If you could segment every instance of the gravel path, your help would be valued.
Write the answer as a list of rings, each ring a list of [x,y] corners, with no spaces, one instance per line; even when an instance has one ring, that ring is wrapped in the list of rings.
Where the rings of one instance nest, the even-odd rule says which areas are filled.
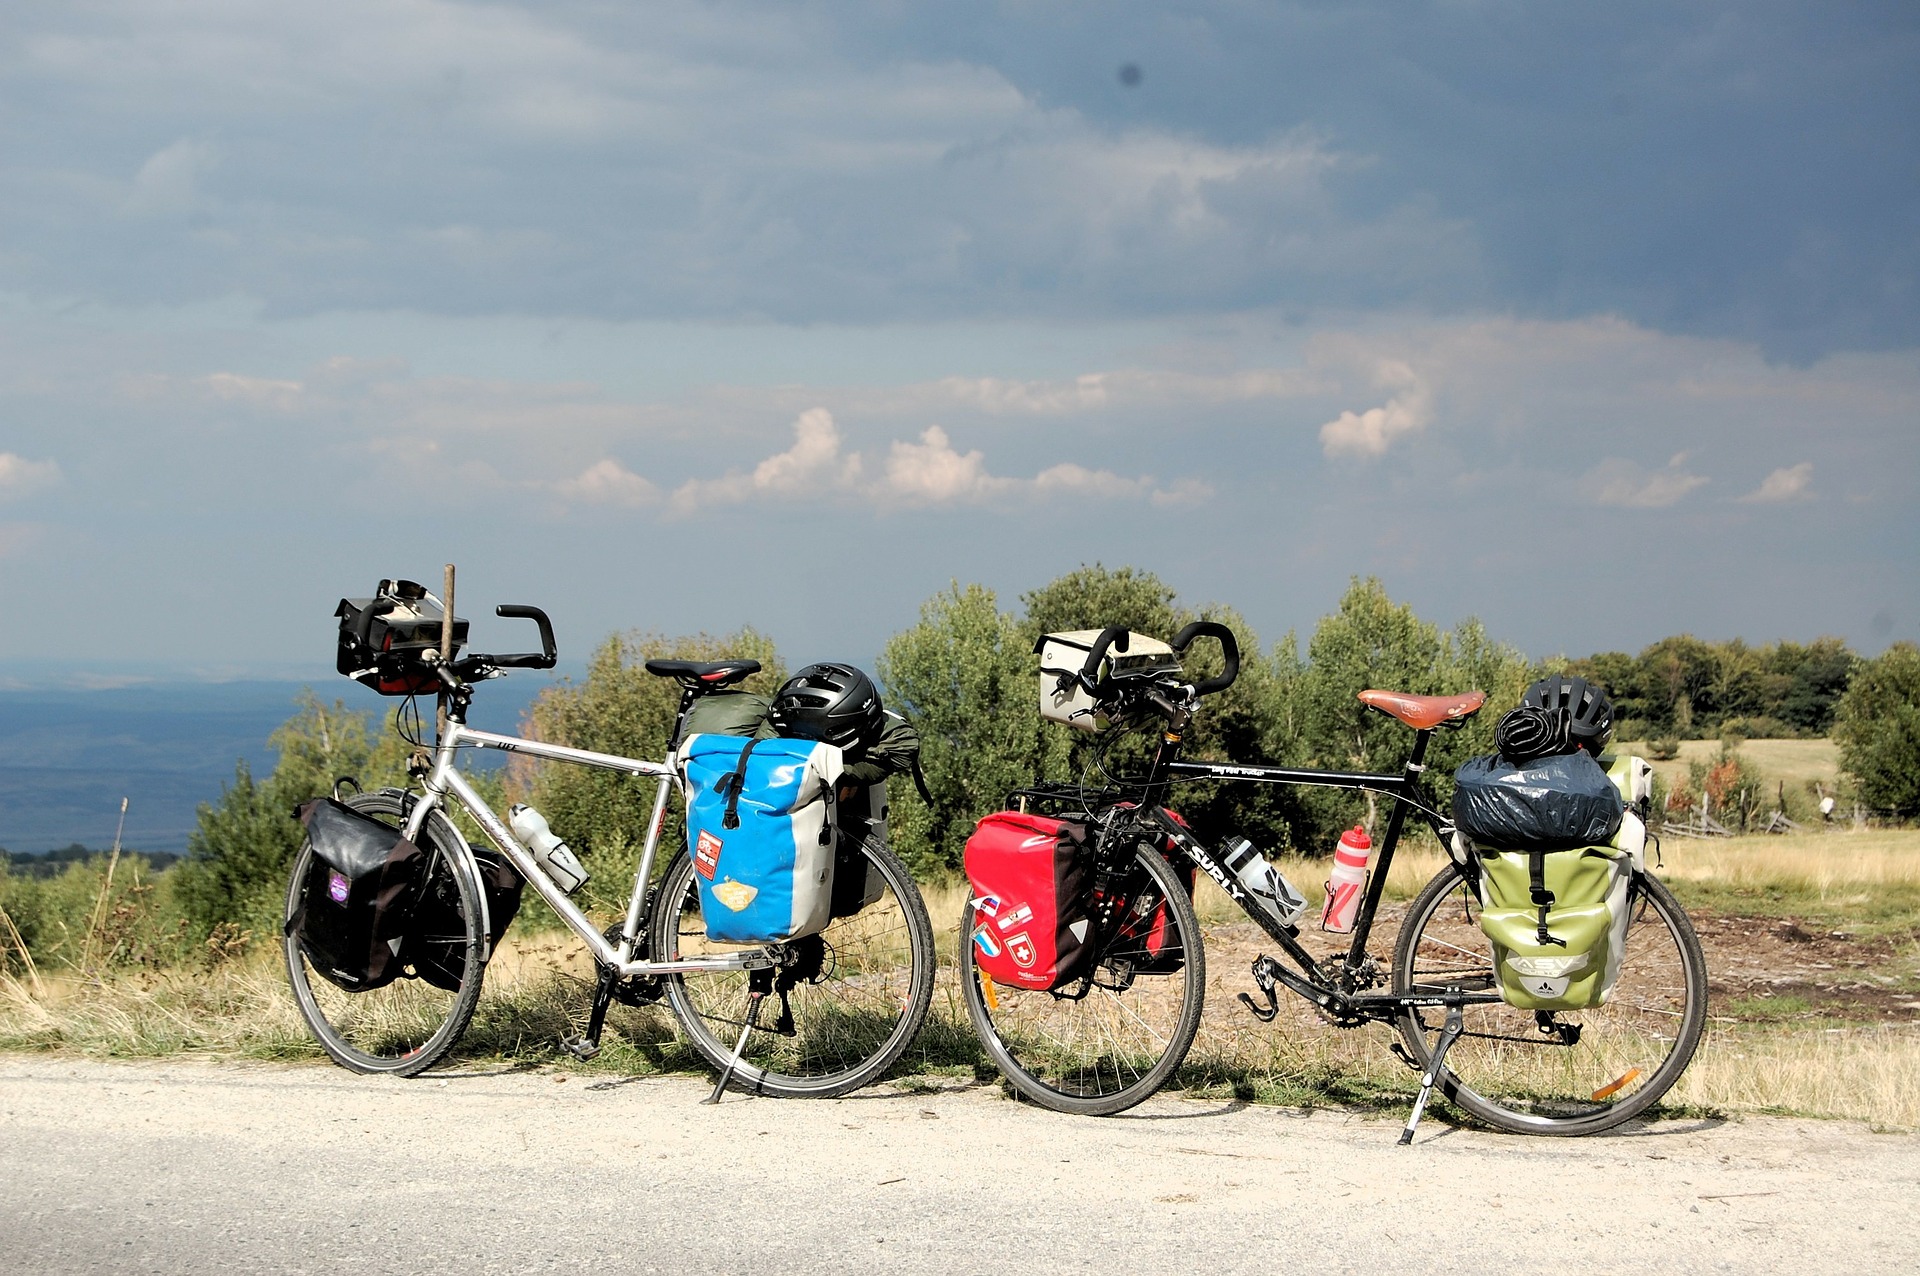
[[[1397,1148],[1394,1122],[1162,1097],[1121,1118],[1076,1120],[1005,1100],[992,1085],[919,1093],[882,1088],[839,1101],[700,1100],[708,1086],[690,1077],[597,1080],[561,1072],[465,1070],[409,1081],[357,1077],[332,1067],[171,1062],[126,1064],[0,1056],[0,1250],[14,1272],[585,1272],[898,1272],[1104,1272],[1451,1271],[1491,1267],[1554,1271],[1910,1271],[1920,1182],[1920,1139],[1817,1121],[1676,1122],[1588,1140],[1540,1140],[1457,1129],[1431,1117],[1416,1148]]]

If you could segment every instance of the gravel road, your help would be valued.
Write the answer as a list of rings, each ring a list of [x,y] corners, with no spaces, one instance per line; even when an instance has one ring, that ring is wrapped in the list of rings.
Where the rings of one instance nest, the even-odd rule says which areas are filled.
[[[1675,1122],[1585,1141],[1528,1139],[1451,1128],[1431,1117],[1416,1148],[1397,1148],[1394,1122],[1168,1098],[1105,1121],[1063,1117],[1004,1099],[995,1086],[959,1086],[929,1094],[882,1088],[839,1101],[701,1100],[707,1087],[695,1078],[594,1079],[561,1072],[469,1069],[408,1081],[358,1077],[330,1067],[175,1062],[126,1064],[15,1056],[0,1059],[0,1257],[18,1272],[576,1272],[941,1272],[1417,1272],[1497,1268],[1552,1271],[1911,1271],[1920,1193],[1920,1138],[1816,1121]]]

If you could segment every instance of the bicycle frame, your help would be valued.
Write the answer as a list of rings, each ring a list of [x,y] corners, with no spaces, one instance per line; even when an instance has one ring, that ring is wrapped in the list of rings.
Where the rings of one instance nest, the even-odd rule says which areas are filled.
[[[430,816],[451,795],[563,921],[588,947],[598,965],[620,977],[753,970],[771,968],[776,963],[763,949],[672,961],[634,960],[633,953],[647,920],[647,896],[664,824],[668,795],[679,783],[672,765],[481,731],[467,726],[458,714],[450,713],[445,731],[435,751],[434,764],[424,782],[425,796],[415,803],[404,828],[406,836],[417,839]],[[655,778],[657,787],[648,829],[618,945],[609,942],[495,813],[454,764],[461,747],[493,749],[546,760],[566,762]]]
[[[1420,783],[1426,768],[1424,760],[1433,731],[1417,731],[1412,749],[1400,773],[1348,772],[1258,764],[1190,762],[1179,760],[1180,733],[1166,732],[1154,762],[1143,808],[1160,832],[1210,878],[1306,973],[1304,977],[1269,959],[1263,959],[1263,973],[1336,1016],[1352,1019],[1390,1018],[1404,1008],[1421,1005],[1459,1005],[1500,1000],[1497,993],[1442,992],[1407,994],[1367,994],[1356,989],[1356,977],[1365,969],[1371,929],[1409,809],[1420,811],[1443,843],[1452,828],[1427,800]],[[1387,827],[1361,903],[1344,963],[1334,972],[1315,960],[1298,940],[1296,927],[1282,927],[1257,905],[1221,857],[1168,815],[1163,804],[1174,778],[1225,780],[1324,787],[1377,793],[1393,800]]]

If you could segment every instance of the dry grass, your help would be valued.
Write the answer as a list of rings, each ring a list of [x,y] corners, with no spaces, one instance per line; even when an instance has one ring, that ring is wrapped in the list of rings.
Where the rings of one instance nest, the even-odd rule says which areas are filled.
[[[1720,1029],[1710,1033],[1690,1067],[1670,1095],[1670,1102],[1730,1111],[1785,1114],[1854,1119],[1891,1129],[1920,1130],[1920,1029],[1909,1026],[1831,1028],[1799,1031]]]
[[[41,967],[39,984],[0,975],[0,1048],[69,1051],[102,1056],[204,1055],[272,1059],[323,1059],[295,1011],[276,952],[268,948],[203,969],[124,973],[96,979]],[[1410,1099],[1416,1079],[1387,1048],[1391,1035],[1382,1026],[1342,1032],[1323,1025],[1295,998],[1273,1026],[1257,1024],[1233,1001],[1248,984],[1245,959],[1264,941],[1204,877],[1195,898],[1209,937],[1208,1012],[1180,1084],[1195,1092],[1227,1091],[1260,1101],[1392,1108]],[[1920,1028],[1736,1023],[1717,1018],[1704,1046],[1668,1102],[1696,1109],[1855,1118],[1894,1128],[1920,1128]],[[1666,844],[1664,876],[1684,894],[1725,898],[1771,893],[1815,910],[1842,914],[1872,905],[1897,911],[1888,922],[1914,927],[1920,913],[1920,830],[1871,830],[1777,838],[1760,837]],[[509,1058],[526,1066],[559,1058],[558,1038],[578,1028],[586,1010],[589,966],[571,936],[520,932],[510,938],[488,971],[487,992],[460,1056]],[[986,1072],[953,981],[964,883],[935,884],[922,888],[936,928],[942,974],[931,1018],[907,1060],[922,1069]],[[701,1067],[663,1010],[617,1008],[598,1071],[633,1073]],[[1394,867],[1386,892],[1389,902],[1409,898],[1442,864],[1439,850],[1415,843]],[[1280,865],[1317,907],[1327,862],[1302,857]],[[1391,945],[1390,927],[1374,947]]]
[[[1784,889],[1821,901],[1839,895],[1895,889],[1920,889],[1920,829],[1850,829],[1788,836],[1753,835],[1731,838],[1695,839],[1666,838],[1662,843],[1660,876],[1667,881],[1709,881],[1731,888]]]
[[[1838,747],[1829,739],[1757,739],[1743,742],[1738,749],[1768,778],[1770,790],[1774,783],[1783,782],[1790,788],[1798,788],[1810,780],[1823,784],[1830,793],[1838,783]],[[1636,754],[1646,758],[1669,787],[1687,778],[1689,765],[1693,761],[1711,763],[1718,757],[1722,744],[1717,739],[1682,741],[1678,758],[1665,761],[1653,760],[1648,742],[1615,743],[1614,753]]]

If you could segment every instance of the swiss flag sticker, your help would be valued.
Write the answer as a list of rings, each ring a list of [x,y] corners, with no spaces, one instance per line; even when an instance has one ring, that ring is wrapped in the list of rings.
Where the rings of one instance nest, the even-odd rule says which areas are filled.
[[[1023,969],[1030,969],[1035,965],[1037,954],[1035,946],[1028,933],[1022,932],[1007,938],[1006,948],[1016,964]]]
[[[696,871],[710,882],[715,878],[723,842],[709,831],[703,830],[698,834],[694,856]]]

